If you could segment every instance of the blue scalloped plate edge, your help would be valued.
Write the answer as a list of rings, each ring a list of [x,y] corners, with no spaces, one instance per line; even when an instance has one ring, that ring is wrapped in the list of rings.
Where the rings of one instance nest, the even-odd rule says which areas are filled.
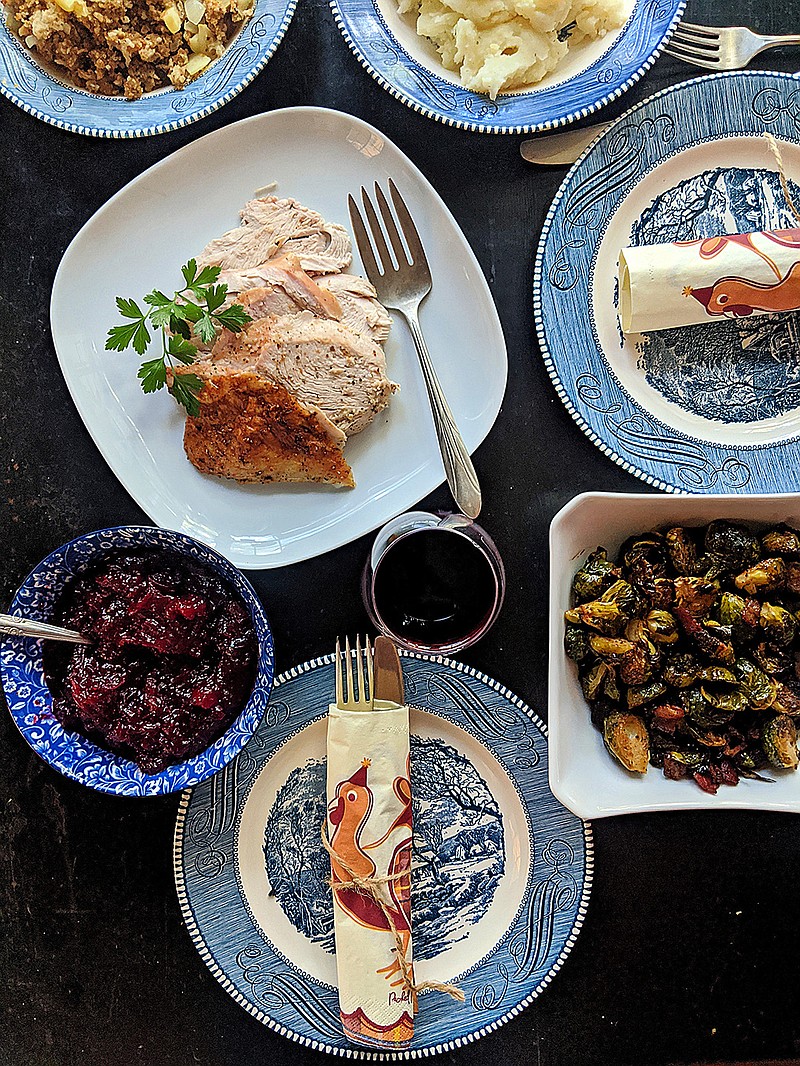
[[[201,782],[219,772],[244,747],[258,727],[270,700],[274,668],[274,643],[266,613],[254,588],[238,568],[214,549],[182,533],[155,526],[125,526],[109,527],[81,535],[53,550],[30,571],[16,592],[9,612],[26,614],[23,609],[39,576],[47,573],[48,566],[62,565],[68,559],[70,576],[76,576],[94,557],[92,545],[104,538],[114,540],[108,551],[128,546],[128,533],[134,546],[163,547],[200,560],[232,584],[250,611],[260,644],[258,672],[247,704],[227,730],[204,751],[179,764],[170,765],[156,774],[144,774],[135,763],[100,747],[87,738],[64,729],[51,715],[45,727],[27,720],[31,716],[20,708],[12,707],[11,696],[17,683],[11,661],[13,643],[36,645],[31,639],[6,636],[0,642],[0,676],[9,713],[19,732],[37,756],[55,770],[74,781],[110,795],[141,797],[165,795]],[[32,689],[24,698],[28,706],[50,698],[43,674],[40,648],[26,656],[31,677],[23,679],[22,686]],[[89,553],[76,565],[69,553],[80,555],[83,548]]]
[[[0,92],[29,115],[66,131],[104,138],[129,139],[171,132],[208,116],[226,104],[247,87],[264,68],[281,42],[294,14],[298,0],[280,0],[283,11],[275,32],[251,69],[240,78],[233,87],[207,105],[171,121],[149,121],[147,125],[122,126],[85,124],[64,119],[63,115],[71,103],[64,107],[63,100],[71,92],[102,107],[102,101],[125,107],[128,115],[151,109],[157,114],[159,110],[167,111],[176,97],[177,90],[145,95],[136,101],[121,101],[116,98],[96,96],[54,78],[44,68],[29,63],[26,53],[13,39],[4,22],[0,26]],[[55,102],[49,111],[35,105],[13,89],[9,83],[12,77],[10,57],[15,60],[23,72],[44,82],[42,93],[55,94]],[[180,91],[187,94],[218,74],[225,59],[226,52],[186,89]],[[242,33],[268,11],[259,12],[257,0],[256,9]],[[169,102],[162,108],[158,107],[160,100]],[[238,36],[229,47],[235,47]]]
[[[218,964],[198,927],[188,898],[182,864],[182,835],[191,795],[189,788],[181,794],[173,843],[173,864],[178,900],[185,926],[200,956],[221,986],[248,1013],[270,1029],[300,1045],[341,1057],[375,1061],[395,1061],[415,1059],[450,1051],[465,1046],[498,1029],[514,1018],[538,998],[561,968],[576,941],[584,922],[594,877],[594,850],[591,823],[582,819],[585,867],[582,887],[574,924],[556,960],[533,991],[499,1018],[467,1035],[436,1045],[394,1053],[372,1052],[355,1047],[339,1048],[308,1037],[276,1022],[242,995]],[[547,726],[521,698],[487,675],[465,664],[440,656],[429,656],[400,650],[401,657],[439,664],[474,678],[490,687],[529,717],[546,740],[548,735]],[[330,665],[336,656],[330,654],[307,661],[284,672],[273,680],[273,696],[281,685],[318,667]]]
[[[546,370],[560,399],[573,420],[587,437],[601,452],[624,470],[654,488],[672,494],[691,494],[690,490],[675,485],[655,475],[645,472],[623,457],[599,436],[575,407],[561,380],[548,345],[541,315],[541,296],[543,261],[546,241],[554,218],[573,174],[602,139],[613,134],[615,129],[639,111],[659,99],[697,83],[727,78],[751,77],[763,74],[800,85],[800,75],[769,71],[740,71],[736,70],[703,75],[662,89],[636,104],[617,118],[588,145],[566,174],[552,202],[540,234],[534,266],[533,287],[533,306],[537,338]],[[770,489],[755,489],[755,493],[788,491],[778,487]]]
[[[353,3],[355,0],[329,0],[335,20],[349,47],[362,67],[391,95],[418,113],[447,125],[473,132],[500,134],[527,134],[552,130],[587,117],[616,99],[635,84],[653,65],[663,50],[682,17],[687,0],[677,0],[670,23],[647,58],[643,60],[607,93],[597,100],[561,115],[538,122],[525,122],[508,125],[476,121],[465,115],[458,117],[449,116],[414,99],[380,73],[370,61],[351,32],[342,10],[342,4]],[[468,95],[467,91],[455,83],[440,78],[417,63],[402,47],[386,27],[381,25],[381,32],[388,35],[392,45],[402,57],[409,69],[421,70],[430,79],[447,91]],[[500,98],[506,101],[526,101],[531,111],[541,106],[540,93],[534,92],[507,94]],[[604,60],[613,59],[614,46],[600,58]],[[471,94],[488,106],[488,98]],[[382,24],[382,18],[375,20]],[[371,5],[375,0],[367,0]]]

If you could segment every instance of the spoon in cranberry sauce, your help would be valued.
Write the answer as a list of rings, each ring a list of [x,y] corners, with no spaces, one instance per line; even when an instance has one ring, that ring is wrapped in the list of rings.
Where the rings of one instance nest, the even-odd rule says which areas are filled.
[[[24,637],[56,640],[77,644],[90,644],[91,640],[75,630],[60,627],[37,621],[0,613],[0,633]]]

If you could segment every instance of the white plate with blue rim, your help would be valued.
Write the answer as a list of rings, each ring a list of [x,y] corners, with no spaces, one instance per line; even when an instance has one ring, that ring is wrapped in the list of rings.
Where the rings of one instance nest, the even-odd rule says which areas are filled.
[[[411,778],[414,795],[414,873],[412,895],[416,978],[456,983],[467,996],[463,1005],[432,990],[422,994],[411,1047],[395,1057],[413,1058],[459,1047],[503,1025],[545,990],[570,950],[583,922],[592,882],[593,860],[591,828],[560,805],[548,788],[546,728],[521,701],[494,681],[457,662],[403,654],[406,694],[411,705]],[[275,681],[272,699],[258,731],[237,759],[212,779],[183,794],[176,827],[174,859],[177,890],[184,920],[200,955],[229,994],[255,1018],[290,1039],[313,1048],[348,1057],[383,1058],[396,1056],[366,1051],[345,1041],[339,1020],[329,862],[319,835],[326,809],[325,770],[326,714],[334,683],[333,655],[291,670]]]
[[[648,334],[623,336],[618,325],[616,280],[618,255],[622,247],[797,226],[763,135],[766,131],[776,136],[796,198],[800,193],[800,91],[796,78],[775,73],[736,72],[703,77],[660,92],[624,114],[588,148],[566,177],[552,205],[541,238],[535,267],[534,304],[539,342],[557,392],[580,427],[610,458],[648,483],[666,491],[701,493],[768,493],[797,491],[800,483],[800,314],[742,318]]]
[[[60,128],[83,134],[116,138],[131,138],[168,132],[205,117],[225,104],[245,88],[265,66],[280,42],[293,15],[297,0],[255,0],[253,15],[233,38],[222,55],[183,90],[163,89],[147,93],[137,100],[91,94],[69,82],[64,72],[54,65],[44,63],[8,27],[4,18],[0,18],[0,92],[31,115]]]
[[[500,94],[495,100],[461,86],[458,74],[445,68],[433,43],[417,34],[413,20],[399,14],[396,0],[329,0],[336,20],[353,54],[381,86],[412,109],[444,123],[473,131],[496,133],[528,133],[557,127],[591,114],[631,87],[652,65],[677,24],[685,6],[685,0],[626,0],[626,21],[621,28],[603,38],[573,46],[557,69],[533,87]]]

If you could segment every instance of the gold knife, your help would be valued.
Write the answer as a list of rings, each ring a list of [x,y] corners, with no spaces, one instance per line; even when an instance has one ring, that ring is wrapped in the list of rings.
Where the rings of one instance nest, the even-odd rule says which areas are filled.
[[[374,645],[374,657],[373,661],[374,677],[374,697],[378,700],[383,700],[395,703],[401,706],[405,703],[403,678],[401,662],[397,649],[393,642],[386,637],[381,635],[376,638]]]

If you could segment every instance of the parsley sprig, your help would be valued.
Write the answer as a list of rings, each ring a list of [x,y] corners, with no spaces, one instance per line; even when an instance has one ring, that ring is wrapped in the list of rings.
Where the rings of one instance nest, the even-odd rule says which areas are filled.
[[[193,258],[181,269],[185,285],[170,297],[156,289],[143,297],[144,311],[135,300],[117,297],[116,305],[123,318],[130,320],[109,329],[105,346],[107,350],[123,351],[131,347],[142,357],[152,341],[151,329],[161,334],[162,352],[160,356],[143,362],[137,372],[144,393],[155,392],[166,386],[173,397],[186,408],[189,415],[198,415],[200,408],[197,398],[203,383],[196,374],[175,374],[176,366],[193,364],[198,348],[189,340],[194,334],[207,344],[212,343],[218,329],[224,327],[237,334],[252,319],[245,309],[236,303],[224,308],[228,286],[217,283],[221,267],[205,267],[198,272],[197,263]]]

